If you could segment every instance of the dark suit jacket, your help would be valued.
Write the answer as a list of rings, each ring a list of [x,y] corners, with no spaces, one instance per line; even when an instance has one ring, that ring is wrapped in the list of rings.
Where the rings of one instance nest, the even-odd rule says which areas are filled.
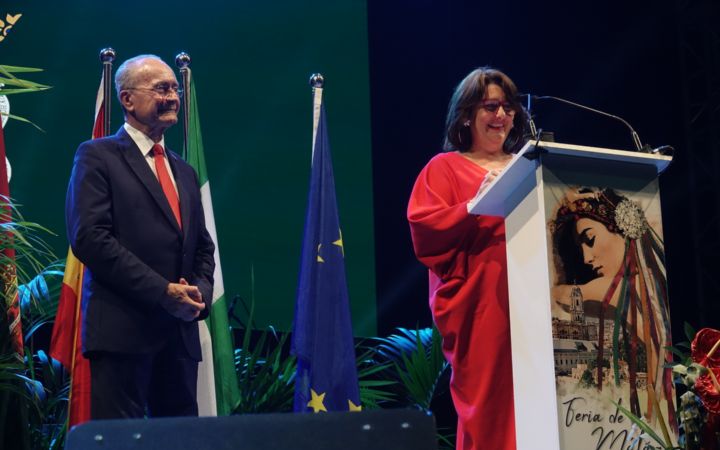
[[[116,135],[84,142],[77,150],[66,200],[66,217],[68,238],[73,252],[86,266],[82,297],[83,321],[83,352],[106,351],[129,353],[147,353],[157,351],[179,333],[189,355],[197,360],[201,359],[197,322],[185,322],[170,315],[159,304],[169,282],[178,282],[181,277],[200,288],[206,307],[199,319],[207,317],[212,300],[214,261],[214,245],[205,225],[197,178],[193,169],[172,152],[167,153],[178,190],[182,221],[182,231],[178,225],[157,179],[131,137],[122,127]]]

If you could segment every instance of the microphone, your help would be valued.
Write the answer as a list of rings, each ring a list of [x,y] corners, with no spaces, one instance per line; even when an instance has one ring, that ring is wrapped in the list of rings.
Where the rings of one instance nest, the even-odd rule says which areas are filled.
[[[531,99],[533,99],[533,96],[529,94],[522,94],[521,96],[527,96],[527,104],[526,108],[528,115],[528,122],[531,139],[535,141],[538,137],[538,133],[531,111]]]
[[[656,155],[662,155],[673,156],[674,152],[674,148],[672,146],[668,145],[663,145],[661,146],[660,146],[650,150],[649,153]]]
[[[611,114],[574,102],[561,98],[553,96],[537,96],[528,94],[528,98],[532,98],[534,100],[552,100],[571,105],[572,106],[612,118],[621,122],[630,130],[633,142],[638,152],[653,153],[653,150],[647,145],[643,145],[637,133],[627,121],[618,116]],[[657,147],[659,149],[670,146]]]

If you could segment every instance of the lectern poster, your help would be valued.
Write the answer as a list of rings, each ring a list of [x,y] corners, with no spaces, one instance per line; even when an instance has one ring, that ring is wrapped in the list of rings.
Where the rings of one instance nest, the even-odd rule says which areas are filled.
[[[666,347],[671,345],[670,321],[659,198],[656,181],[639,191],[631,192],[600,186],[569,186],[559,182],[546,188],[546,209],[551,281],[552,327],[561,448],[571,450],[635,450],[661,448],[658,443],[648,438],[616,405],[620,405],[645,421],[660,436],[664,436],[663,423],[673,443],[677,441],[676,417],[672,371],[665,365],[673,359]]]

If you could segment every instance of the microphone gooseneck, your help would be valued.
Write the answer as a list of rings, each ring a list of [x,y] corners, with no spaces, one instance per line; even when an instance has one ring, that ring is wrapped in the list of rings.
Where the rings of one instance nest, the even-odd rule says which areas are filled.
[[[651,153],[652,151],[649,147],[642,144],[638,134],[627,121],[620,117],[609,113],[574,102],[559,97],[551,96],[540,96],[528,95],[528,104],[530,97],[535,100],[552,100],[567,104],[608,117],[612,118],[621,122],[630,130],[632,139],[637,151]]]

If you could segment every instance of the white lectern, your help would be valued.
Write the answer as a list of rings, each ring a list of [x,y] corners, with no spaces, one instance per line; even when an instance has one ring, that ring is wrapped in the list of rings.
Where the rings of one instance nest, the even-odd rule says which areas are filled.
[[[525,145],[508,166],[470,206],[471,213],[505,217],[517,447],[521,450],[552,449],[568,450],[626,448],[635,437],[630,420],[618,412],[613,401],[629,408],[635,404],[655,429],[659,430],[660,412],[666,423],[675,399],[663,395],[664,375],[660,369],[665,353],[651,335],[643,334],[642,318],[658,326],[658,342],[668,338],[669,318],[663,256],[648,270],[650,255],[642,243],[652,238],[662,247],[662,233],[657,176],[670,164],[672,157],[668,156],[546,142],[532,142]],[[600,204],[610,191],[623,201],[607,203],[613,207],[609,211],[600,206],[600,213],[616,219],[620,226],[608,225],[609,241],[620,236],[627,246],[616,255],[608,250],[603,267],[592,261],[592,252],[600,249],[602,236],[590,236],[591,231],[578,229],[577,220],[560,223],[560,214]],[[563,263],[555,234],[562,225],[573,237],[576,248],[576,269],[590,273],[588,280],[568,279],[568,262]],[[640,268],[614,277],[617,273],[604,273],[611,265],[608,258],[615,258],[622,264]],[[609,298],[582,298],[582,295],[600,297],[606,284],[613,285],[612,279],[619,280]],[[564,289],[572,295],[570,301],[554,298]],[[628,256],[629,251],[640,256],[634,259]],[[635,218],[635,222],[627,220],[628,214]]]

